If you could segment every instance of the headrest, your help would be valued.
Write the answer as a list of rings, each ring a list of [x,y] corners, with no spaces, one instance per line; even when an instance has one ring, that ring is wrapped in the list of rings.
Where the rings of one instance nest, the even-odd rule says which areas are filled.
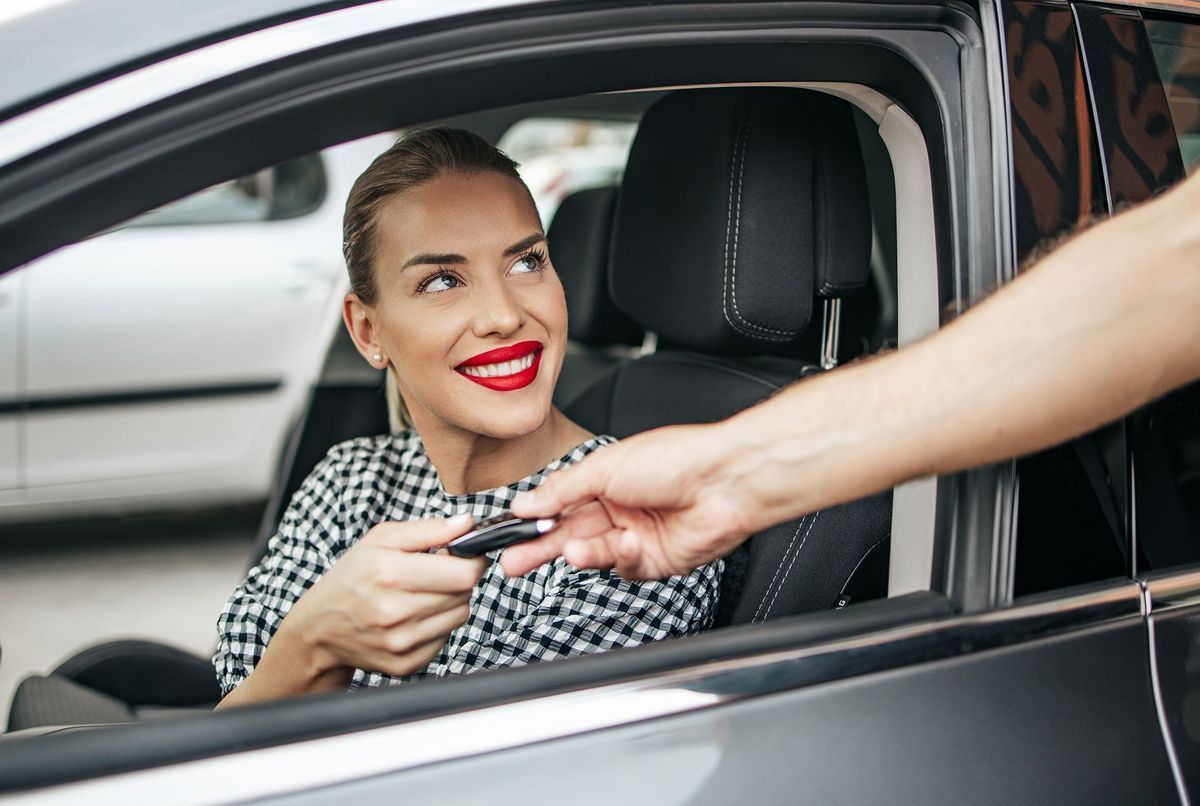
[[[547,238],[552,262],[564,286],[568,311],[568,334],[571,339],[587,344],[603,345],[620,344],[641,344],[643,329],[617,309],[611,299],[607,280],[608,262],[617,189],[611,186],[578,191],[566,197],[556,211],[547,233]]]
[[[868,189],[850,105],[825,94],[788,87],[678,90],[648,108],[639,126],[624,175],[616,215],[610,281],[617,306],[674,345],[704,352],[730,355],[777,352],[794,342],[810,323],[816,291],[837,295],[867,282],[871,237]]]

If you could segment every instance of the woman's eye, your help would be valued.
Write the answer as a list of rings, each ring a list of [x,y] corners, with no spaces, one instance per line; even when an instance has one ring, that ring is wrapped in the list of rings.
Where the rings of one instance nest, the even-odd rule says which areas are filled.
[[[531,254],[519,258],[510,271],[513,274],[527,273],[540,271],[542,267],[542,261],[536,256]]]
[[[452,289],[461,285],[461,281],[455,276],[449,273],[443,272],[432,276],[421,284],[419,290],[424,293],[438,292]]]

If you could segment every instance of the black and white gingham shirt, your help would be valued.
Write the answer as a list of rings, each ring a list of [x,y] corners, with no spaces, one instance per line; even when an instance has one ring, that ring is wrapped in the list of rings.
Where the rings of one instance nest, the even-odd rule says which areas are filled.
[[[354,439],[335,446],[314,469],[293,498],[263,559],[236,589],[218,619],[219,644],[213,660],[223,692],[228,693],[249,675],[292,604],[360,538],[378,522],[450,517],[469,512],[477,521],[505,509],[516,493],[536,487],[554,470],[574,463],[615,439],[595,436],[535,474],[505,487],[457,496],[446,493],[418,435],[411,429],[398,434]],[[710,625],[716,607],[721,562],[705,566],[687,575],[649,583],[629,582],[610,572],[572,570],[561,558],[516,579],[504,576],[495,555],[473,591],[469,619],[451,634],[445,646],[426,668],[402,679],[358,668],[350,687],[375,686],[607,650],[701,630]]]

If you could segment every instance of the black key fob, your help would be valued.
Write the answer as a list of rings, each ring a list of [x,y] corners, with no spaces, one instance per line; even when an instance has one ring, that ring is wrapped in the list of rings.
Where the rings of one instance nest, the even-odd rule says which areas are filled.
[[[446,547],[451,555],[462,557],[476,557],[491,551],[539,537],[553,530],[557,524],[557,518],[524,519],[515,517],[511,512],[505,511],[478,522],[471,531],[449,542]]]

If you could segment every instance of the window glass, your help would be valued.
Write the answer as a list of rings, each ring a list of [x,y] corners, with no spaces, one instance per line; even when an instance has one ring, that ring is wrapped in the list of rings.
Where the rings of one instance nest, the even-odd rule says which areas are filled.
[[[507,130],[498,143],[498,147],[519,163],[520,174],[530,190],[544,225],[548,226],[558,206],[566,196],[578,190],[617,184],[625,166],[636,128],[636,121],[591,120],[575,118],[534,117],[522,120]]]
[[[293,218],[307,214],[320,206],[326,195],[326,181],[321,159],[317,154],[311,154],[256,173],[214,186],[149,212],[128,223],[126,227],[201,225],[260,222]]]
[[[1184,163],[1189,173],[1195,171],[1200,160],[1200,24],[1191,24],[1170,20],[1147,19],[1145,23],[1155,60],[1163,83]]]
[[[1065,235],[1107,210],[1098,147],[1090,122],[1091,113],[1071,9],[1063,6],[1017,1],[1005,7],[1011,22],[1008,32],[1008,62],[1012,122],[1016,242],[1019,260],[1027,267]],[[1108,428],[1021,459],[1017,464],[1019,481],[1013,594],[1018,596],[1125,575],[1129,566],[1125,553],[1124,438],[1121,428]]]
[[[1136,412],[1130,420],[1134,473],[1137,568],[1140,572],[1200,562],[1200,384],[1192,384]],[[1200,25],[1165,19],[1148,19],[1145,24],[1166,93],[1184,162],[1189,172],[1196,171],[1200,155]]]

